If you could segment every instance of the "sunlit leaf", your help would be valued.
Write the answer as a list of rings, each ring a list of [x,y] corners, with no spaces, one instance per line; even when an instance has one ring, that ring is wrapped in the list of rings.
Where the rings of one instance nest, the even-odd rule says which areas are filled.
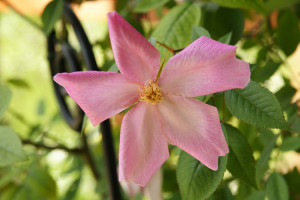
[[[263,5],[263,1],[261,0],[212,0],[215,2],[223,6],[234,8],[252,9],[254,9],[261,12],[265,12]]]
[[[7,109],[9,105],[12,95],[11,91],[10,90],[7,86],[3,85],[0,85],[0,119],[3,116]]]
[[[146,12],[150,10],[151,9],[156,8],[160,6],[162,6],[170,0],[140,0],[138,4],[134,7],[134,11],[137,12]]]
[[[289,129],[283,115],[279,103],[274,95],[268,90],[262,86],[255,82],[251,81],[246,88],[242,89],[238,89],[230,90],[225,92],[225,96],[226,104],[231,113],[240,119],[246,122],[260,127],[267,128],[272,128]]]
[[[270,12],[274,10],[278,10],[283,8],[287,8],[300,1],[298,0],[268,0],[264,2],[264,7],[268,13],[269,12]]]
[[[227,156],[221,157],[219,159],[219,163],[218,170],[214,171],[208,168],[201,163],[196,159],[185,152],[183,150],[178,161],[177,174],[177,179],[182,199],[185,200],[200,200],[205,199],[211,195],[216,189],[220,183],[223,177],[225,170],[226,170]]]
[[[0,126],[0,158],[1,162],[0,163],[0,167],[6,166],[12,164],[16,162],[25,160],[25,155],[23,151],[21,142],[18,136],[11,128],[3,126]]]
[[[193,26],[192,28],[192,32],[191,37],[193,42],[194,41],[201,37],[201,36],[205,36],[210,38],[211,37],[209,33],[205,28],[201,27],[199,27]]]
[[[64,1],[62,0],[53,0],[46,6],[42,14],[42,21],[44,26],[44,30],[47,36],[48,35],[49,35],[53,29],[55,24],[61,17],[63,13],[63,7]]]
[[[165,44],[169,46],[174,49],[181,49],[186,47],[190,42],[190,36],[192,31],[192,27],[199,24],[201,12],[199,7],[197,4],[189,3],[183,3],[171,9],[171,10],[162,20],[158,26],[153,32],[153,36],[156,40]],[[166,49],[158,45],[157,46],[161,53],[162,57],[166,55],[167,51]]]
[[[10,78],[12,79],[8,79],[7,82],[8,83],[12,85],[13,86],[20,87],[18,88],[30,89],[30,87],[26,81],[22,79],[14,78]]]
[[[266,188],[266,194],[269,200],[288,200],[289,198],[289,194],[288,187],[282,175],[278,173],[272,173],[269,177],[267,181]]]
[[[232,36],[232,32],[230,32],[226,34],[218,39],[218,41],[225,44],[229,44],[231,40]]]
[[[229,143],[229,147],[230,151],[229,152],[227,164],[227,168],[232,175],[240,179],[253,186],[254,187],[258,187],[256,186],[255,173],[255,167],[253,153],[249,144],[247,140],[243,134],[239,132],[239,130],[227,124],[225,124],[226,131],[228,136]]]
[[[33,163],[33,164],[29,169],[26,181],[24,184],[32,191],[32,197],[34,197],[34,199],[41,199],[56,200],[57,198],[57,194],[56,183],[52,177],[50,175],[47,169],[36,162],[37,163]]]

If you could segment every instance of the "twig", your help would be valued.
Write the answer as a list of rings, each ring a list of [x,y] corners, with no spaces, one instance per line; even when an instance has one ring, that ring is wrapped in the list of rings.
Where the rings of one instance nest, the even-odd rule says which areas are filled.
[[[78,154],[83,154],[84,150],[85,149],[79,148],[68,148],[64,146],[60,145],[54,146],[48,146],[42,143],[35,143],[29,140],[23,139],[22,142],[24,144],[26,144],[34,146],[37,148],[41,148],[49,150],[63,150],[69,153]]]
[[[169,51],[175,55],[177,53],[183,50],[184,49],[178,49],[176,50],[170,47],[165,44],[158,41],[156,41],[157,43],[164,47]]]

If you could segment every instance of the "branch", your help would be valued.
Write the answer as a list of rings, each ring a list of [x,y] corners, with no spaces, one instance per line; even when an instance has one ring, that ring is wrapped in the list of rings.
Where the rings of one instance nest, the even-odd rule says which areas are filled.
[[[80,148],[68,148],[64,146],[60,145],[54,146],[48,146],[42,143],[35,143],[29,140],[22,140],[23,145],[24,144],[28,144],[36,147],[37,148],[41,148],[49,150],[63,150],[69,153],[78,154],[82,154],[84,153],[84,149]]]

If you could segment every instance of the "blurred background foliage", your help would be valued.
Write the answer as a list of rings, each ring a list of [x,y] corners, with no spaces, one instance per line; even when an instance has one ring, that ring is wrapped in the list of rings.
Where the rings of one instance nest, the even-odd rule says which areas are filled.
[[[300,35],[299,30],[300,4],[299,0],[185,0],[100,0],[96,1],[70,0],[72,7],[82,24],[92,45],[98,67],[106,71],[117,71],[109,41],[106,15],[108,11],[116,10],[141,33],[148,39],[153,39],[163,58],[168,50],[157,43],[162,43],[176,50],[182,49],[200,36],[205,35],[217,40],[237,46],[237,56],[251,64],[251,79],[262,84],[275,94],[281,106],[290,129],[286,130],[258,128],[242,121],[237,120],[223,104],[224,95],[218,94],[200,99],[218,107],[220,116],[237,129],[225,124],[229,136],[237,131],[242,133],[242,138],[238,141],[244,141],[254,155],[256,171],[254,180],[250,176],[248,181],[231,172],[229,164],[223,179],[209,199],[239,199],[243,200],[278,199],[300,199],[300,120],[299,116],[300,96],[300,49],[299,45]],[[62,36],[64,31],[63,27],[67,28],[69,40],[81,59],[80,47],[72,29],[64,23],[62,16],[62,0],[48,1],[29,0],[20,2],[16,0],[2,0],[0,6],[0,199],[76,199],[80,200],[109,199],[102,147],[102,138],[97,128],[93,128],[87,120],[80,134],[69,128],[61,114],[54,93],[52,79],[47,58],[47,36],[54,28],[58,37]],[[181,199],[176,176],[176,172],[180,149],[172,146],[170,150],[170,158],[163,166],[161,172],[154,181],[154,185],[162,182],[161,192],[152,188],[141,190],[135,186],[123,185],[123,199],[160,199]],[[113,136],[117,153],[119,139],[119,130],[124,112],[112,118]],[[74,106],[74,102],[68,98],[69,103]]]

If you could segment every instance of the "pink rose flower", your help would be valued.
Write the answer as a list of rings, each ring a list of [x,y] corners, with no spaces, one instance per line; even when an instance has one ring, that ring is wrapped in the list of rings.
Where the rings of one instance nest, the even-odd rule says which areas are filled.
[[[131,182],[145,186],[154,174],[169,157],[168,142],[179,147],[197,159],[212,170],[218,170],[218,157],[226,155],[229,151],[222,130],[216,108],[191,98],[236,88],[244,88],[250,80],[249,64],[236,58],[236,47],[220,43],[204,36],[196,40],[168,61],[157,80],[157,75],[160,68],[160,52],[152,45],[116,12],[112,12],[107,15],[111,43],[116,63],[121,73],[92,71],[57,74],[54,78],[56,82],[64,87],[69,95],[74,99],[86,114],[94,126],[131,106],[132,107],[125,116],[122,122],[120,137],[119,162],[119,180]]]

